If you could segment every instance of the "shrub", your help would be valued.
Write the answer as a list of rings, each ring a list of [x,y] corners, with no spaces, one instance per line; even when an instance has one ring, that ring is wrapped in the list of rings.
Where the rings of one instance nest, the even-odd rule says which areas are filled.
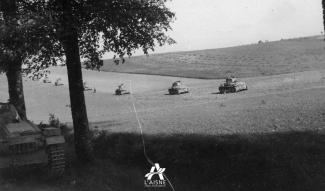
[[[65,123],[61,123],[59,119],[53,114],[49,114],[49,117],[48,124],[42,122],[37,126],[41,129],[47,128],[50,127],[60,128],[61,131],[63,136],[64,136],[66,141],[69,142],[73,142],[73,136],[72,129],[68,127]]]

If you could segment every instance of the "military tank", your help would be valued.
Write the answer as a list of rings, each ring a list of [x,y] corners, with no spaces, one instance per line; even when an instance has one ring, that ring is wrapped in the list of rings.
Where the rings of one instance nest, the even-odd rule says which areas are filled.
[[[91,91],[94,89],[90,87],[89,87],[87,82],[85,81],[84,80],[83,85],[84,91]]]
[[[48,76],[45,76],[43,79],[43,83],[51,83],[51,82]]]
[[[169,94],[171,95],[180,94],[189,93],[189,88],[181,83],[181,81],[175,81],[172,85],[168,90]]]
[[[54,85],[56,86],[60,86],[64,85],[61,78],[59,78],[55,81]]]
[[[221,94],[228,93],[232,93],[241,91],[248,90],[247,84],[245,82],[241,82],[239,81],[235,78],[231,77],[232,78],[226,78],[226,82],[220,85],[219,87],[219,91]]]
[[[130,92],[125,89],[124,84],[120,84],[116,90],[115,91],[115,95],[119,95],[130,94]]]
[[[61,133],[60,129],[55,127],[48,127],[41,129],[28,120],[22,120],[14,106],[7,103],[0,103],[0,168],[17,167],[44,164],[48,165],[50,174],[55,175],[59,175],[63,173],[65,168],[65,155],[64,148],[65,140]]]

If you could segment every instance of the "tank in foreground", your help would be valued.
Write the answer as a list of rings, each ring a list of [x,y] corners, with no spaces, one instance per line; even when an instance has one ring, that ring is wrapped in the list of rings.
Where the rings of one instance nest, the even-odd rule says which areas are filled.
[[[63,173],[65,168],[65,156],[64,147],[65,141],[59,128],[49,127],[42,129],[39,128],[31,122],[26,120],[22,120],[18,114],[18,113],[13,105],[6,103],[0,103],[0,168],[17,167],[42,164],[47,164],[49,168],[49,172],[54,175],[59,175]]]

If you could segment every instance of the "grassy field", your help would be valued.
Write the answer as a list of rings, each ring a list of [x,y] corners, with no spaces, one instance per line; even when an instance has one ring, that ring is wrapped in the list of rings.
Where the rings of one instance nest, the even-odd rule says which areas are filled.
[[[135,56],[130,58],[126,58],[126,64],[115,65],[112,60],[105,60],[102,70],[107,71],[129,73],[150,74],[209,79],[214,79],[223,78],[227,76],[234,75],[240,77],[250,77],[290,73],[294,72],[314,70],[325,69],[323,62],[325,58],[324,50],[325,44],[322,37],[318,36],[316,37],[310,37],[255,44],[236,47],[186,52],[180,52],[161,54],[153,54],[148,56]]]
[[[159,162],[162,167],[166,168],[166,173],[177,191],[216,190],[255,190],[320,191],[325,190],[325,90],[324,45],[322,40],[315,37],[290,40],[223,49],[199,51],[188,53],[178,53],[150,56],[148,59],[160,58],[161,62],[147,61],[110,66],[121,72],[128,69],[136,72],[160,75],[131,74],[108,72],[102,72],[83,70],[83,77],[90,87],[97,89],[96,93],[89,91],[85,92],[88,115],[92,130],[101,133],[93,139],[96,156],[95,162],[88,165],[79,164],[74,156],[73,143],[69,135],[67,150],[67,170],[64,176],[54,180],[47,177],[44,168],[37,167],[29,169],[5,170],[0,175],[0,190],[24,191],[29,190],[55,191],[60,190],[105,190],[146,190],[143,183],[144,177],[151,167],[144,158],[142,141],[140,131],[132,105],[134,102],[141,123],[148,155],[155,162]],[[36,123],[46,122],[51,112],[63,122],[71,126],[71,120],[66,72],[65,68],[53,68],[50,78],[53,82],[58,78],[62,78],[63,86],[55,87],[53,83],[45,84],[40,81],[24,80],[24,88],[28,117]],[[220,79],[194,79],[196,78],[220,78],[227,69],[233,73],[240,71],[237,76],[250,76],[239,79],[248,83],[248,91],[223,95],[218,93],[218,85],[224,81]],[[167,90],[172,82],[179,79],[190,88],[190,93],[177,96],[168,95]],[[2,75],[0,79],[0,101],[5,102],[8,98],[6,78]],[[114,89],[122,82],[133,94],[124,96],[114,96]],[[206,62],[199,62],[196,55],[200,55]],[[161,75],[187,76],[192,78],[173,77]],[[259,61],[268,61],[269,64],[259,64]],[[207,61],[206,55],[210,55],[211,60]],[[147,59],[141,56],[134,59]],[[223,58],[230,64],[224,64]],[[168,187],[160,190],[172,190]],[[166,56],[171,56],[169,62]],[[177,61],[186,58],[184,62]],[[239,62],[234,64],[233,59]],[[139,66],[139,71],[134,70]]]
[[[184,79],[191,87],[191,93],[178,96],[166,95],[166,88],[143,88],[139,83],[137,92],[133,95],[143,129],[147,152],[150,158],[166,169],[166,173],[177,191],[211,190],[271,190],[320,191],[324,190],[325,170],[325,128],[324,72],[317,71],[266,77],[248,78],[244,79],[249,85],[249,91],[236,94],[221,95],[217,93],[215,80]],[[0,176],[0,190],[24,191],[29,190],[51,191],[62,190],[82,191],[95,190],[119,190],[123,191],[146,190],[143,184],[144,176],[150,168],[144,157],[142,143],[132,106],[132,98],[128,96],[117,97],[105,91],[99,91],[96,94],[86,91],[87,108],[92,128],[105,131],[93,140],[97,160],[89,165],[80,164],[76,161],[71,138],[67,147],[68,164],[67,172],[59,179],[50,179],[43,168],[24,169],[3,171]],[[68,101],[67,86],[57,87],[32,81],[26,81],[25,90],[30,118],[47,120],[48,112],[54,111],[59,118],[70,120],[69,108],[64,106]],[[148,78],[129,77],[145,84]],[[174,79],[168,77],[159,83]],[[160,190],[172,190],[168,187]]]

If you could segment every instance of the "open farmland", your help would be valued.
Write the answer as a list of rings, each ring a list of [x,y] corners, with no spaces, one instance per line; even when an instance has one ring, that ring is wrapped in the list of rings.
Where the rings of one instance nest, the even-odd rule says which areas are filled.
[[[303,129],[315,129],[324,127],[325,114],[324,106],[325,66],[324,41],[318,37],[304,38],[222,49],[154,55],[149,57],[134,57],[130,60],[135,62],[111,66],[121,72],[143,73],[152,74],[157,73],[161,75],[134,74],[83,70],[84,79],[90,88],[96,88],[96,94],[89,91],[85,92],[89,120],[94,127],[114,132],[139,132],[132,105],[133,100],[142,122],[145,134],[221,134],[267,132],[296,130]],[[71,123],[72,119],[70,115],[67,73],[65,67],[51,68],[50,84],[45,84],[40,81],[31,81],[26,78],[24,83],[28,117],[35,122],[46,122],[50,113],[54,114],[63,122]],[[218,94],[218,86],[224,79],[199,79],[193,78],[216,78],[225,76],[224,71],[228,70],[239,76],[250,76],[240,79],[248,83],[248,91],[232,94],[222,95]],[[178,96],[166,95],[172,81],[180,80],[190,88],[190,93]],[[131,91],[133,95],[114,96],[117,85],[125,83],[127,89]],[[6,80],[5,76],[1,76],[1,101],[6,101],[8,97]],[[63,86],[53,86],[54,80],[62,78]],[[194,59],[188,59],[184,62],[177,62],[190,55]],[[187,76],[192,78],[165,76],[163,75]],[[104,70],[108,68],[110,64],[105,63]],[[136,67],[144,71],[132,70]],[[271,73],[259,73],[265,70]],[[193,75],[187,71],[194,70]]]
[[[314,70],[325,69],[324,61],[325,57],[324,51],[325,45],[322,37],[317,36],[270,42],[234,47],[217,49],[203,50],[187,52],[180,52],[160,54],[154,54],[147,56],[137,56],[125,59],[127,63],[117,65],[111,60],[105,60],[103,70],[104,71],[146,74],[150,74],[196,78],[212,79],[223,78],[226,76],[233,75],[240,77],[249,77],[271,75]]]
[[[149,168],[143,156],[143,147],[140,137],[140,132],[132,105],[133,99],[142,125],[147,152],[151,159],[162,163],[167,170],[170,179],[177,190],[191,191],[198,190],[235,190],[240,187],[244,190],[324,190],[324,174],[325,94],[325,70],[311,71],[262,77],[242,78],[248,85],[248,91],[224,95],[218,94],[217,85],[223,80],[204,80],[200,79],[89,71],[83,70],[84,78],[91,87],[96,87],[97,93],[85,92],[88,114],[92,129],[106,130],[107,139],[103,135],[95,141],[95,149],[102,160],[91,167],[79,165],[69,158],[67,173],[57,181],[49,181],[44,176],[44,171],[35,171],[18,172],[15,174],[5,173],[1,176],[2,182],[0,190],[55,190],[109,190],[143,190],[143,176]],[[71,123],[67,83],[64,68],[52,69],[51,80],[61,77],[65,85],[56,87],[52,84],[45,84],[41,82],[26,80],[24,85],[28,115],[34,122],[47,121],[49,113],[53,113],[63,122]],[[171,82],[180,79],[190,87],[190,93],[177,96],[168,95],[167,90]],[[114,89],[120,83],[124,83],[130,88],[131,83],[133,95],[117,96],[113,95]],[[7,100],[6,83],[1,83],[0,90],[2,102]],[[66,154],[73,158],[73,150],[69,149]],[[5,76],[0,76],[1,82],[6,82]],[[19,177],[12,181],[12,177]]]
[[[175,70],[175,76],[163,76],[165,70],[156,70],[151,68],[149,72],[156,72],[162,75],[134,74],[83,70],[83,76],[89,88],[96,88],[96,93],[85,91],[88,116],[92,130],[105,130],[94,141],[94,148],[98,160],[90,166],[79,164],[74,160],[72,141],[67,149],[68,163],[67,173],[55,181],[49,181],[41,170],[1,174],[0,190],[50,190],[143,190],[143,178],[150,168],[143,155],[143,148],[140,132],[132,103],[134,103],[142,126],[147,153],[150,158],[162,164],[176,190],[192,191],[203,190],[324,190],[325,166],[324,138],[325,134],[325,69],[322,56],[321,40],[314,38],[308,38],[304,41],[319,43],[319,47],[313,51],[302,54],[295,53],[296,58],[286,63],[299,63],[285,72],[278,60],[281,56],[268,57],[264,55],[261,59],[273,60],[273,66],[266,70],[284,73],[273,75],[252,72],[257,63],[242,61],[249,72],[237,74],[250,76],[239,79],[248,84],[248,91],[224,95],[218,93],[218,86],[224,79],[198,79],[193,77],[211,78],[217,71],[201,67],[200,63],[191,65],[197,72],[190,77],[186,67],[182,68],[175,62],[175,66],[183,70]],[[47,122],[50,112],[62,121],[72,127],[66,71],[65,67],[51,68],[50,79],[53,83],[45,83],[24,78],[24,91],[28,117],[36,123]],[[190,93],[172,96],[167,94],[171,83],[179,79],[190,88]],[[5,102],[8,98],[6,76],[0,75],[0,101]],[[114,96],[115,88],[121,83],[125,84],[132,95]],[[298,40],[269,43],[276,47],[284,43],[292,50],[299,44],[303,47]],[[113,67],[123,69],[134,67],[133,62]],[[221,50],[236,51],[244,51],[243,46]],[[54,81],[60,77],[64,85],[54,86]],[[228,69],[233,72],[236,67],[244,69],[245,67],[232,65]],[[246,47],[264,46],[260,44]],[[171,190],[167,186],[165,190]],[[192,78],[179,77],[187,76]]]
[[[90,71],[84,70],[84,78],[90,87],[95,87],[97,92],[93,94],[90,90],[85,93],[89,119],[93,126],[111,132],[127,132],[138,133],[139,131],[132,105],[132,99],[138,112],[146,134],[206,134],[213,135],[237,133],[256,133],[310,129],[321,129],[325,127],[325,102],[323,98],[325,90],[325,71],[311,71],[263,77],[242,78],[248,83],[249,90],[233,94],[220,95],[217,87],[223,80],[209,80],[134,74],[125,74]],[[42,121],[46,122],[50,113],[54,114],[63,122],[71,123],[71,118],[69,104],[68,89],[66,85],[56,87],[52,84],[46,84],[36,81],[25,80],[26,101],[29,118],[38,123]],[[182,80],[190,89],[190,93],[177,96],[167,95],[167,89],[174,80]],[[114,96],[114,90],[119,83],[125,83],[127,88],[132,90],[132,95]],[[58,77],[62,78],[63,83],[67,84],[66,72],[64,68],[54,68],[50,77],[53,81]],[[2,102],[7,100],[6,84],[2,82],[1,91]],[[7,81],[3,75],[1,82]]]

